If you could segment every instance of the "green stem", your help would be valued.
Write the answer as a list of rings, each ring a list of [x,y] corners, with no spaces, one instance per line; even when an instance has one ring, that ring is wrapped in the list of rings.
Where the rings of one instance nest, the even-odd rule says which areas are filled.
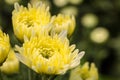
[[[43,74],[45,75],[41,75],[42,80],[54,80],[56,77],[56,75],[47,75]]]
[[[0,80],[3,80],[1,69],[0,70]]]
[[[40,76],[42,77],[42,80],[47,80],[45,75]]]
[[[48,75],[43,74],[41,75],[42,79],[43,80],[50,80]]]
[[[53,75],[49,76],[48,80],[53,80],[58,76],[56,75]]]
[[[31,70],[29,68],[28,71],[28,80],[32,80]]]

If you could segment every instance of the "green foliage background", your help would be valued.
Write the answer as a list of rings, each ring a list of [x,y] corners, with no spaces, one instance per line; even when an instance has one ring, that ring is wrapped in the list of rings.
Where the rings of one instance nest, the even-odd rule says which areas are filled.
[[[84,1],[80,4],[76,5],[69,3],[63,7],[57,7],[53,2],[53,0],[49,0],[50,4],[51,4],[51,8],[50,8],[52,15],[57,15],[60,11],[63,8],[67,6],[73,6],[77,8],[78,10],[78,14],[76,17],[76,27],[75,31],[72,36],[70,40],[71,42],[71,44],[76,44],[78,49],[86,51],[86,53],[82,60],[82,63],[86,62],[84,61],[94,62],[98,68],[100,76],[100,80],[120,80],[120,0],[82,0]],[[11,44],[13,47],[15,43],[19,44],[13,33],[11,17],[12,17],[12,11],[14,8],[14,6],[6,3],[4,0],[0,0],[0,23],[2,30],[10,35],[11,40]],[[97,26],[102,26],[106,28],[108,30],[110,34],[109,39],[105,42],[101,44],[94,43],[94,42],[90,40],[90,34],[93,30],[93,29],[97,28]],[[84,14],[86,14],[87,13],[93,13],[98,17],[99,21],[96,27],[92,28],[86,28],[82,25],[80,21]],[[24,80],[28,80],[27,79],[25,75],[28,73],[23,70],[26,69],[26,66],[22,65],[22,69],[19,74],[17,74],[6,76],[5,74],[1,74],[4,76],[4,80],[23,80],[22,75],[24,75]],[[57,80],[67,80],[69,76],[69,74],[66,74],[66,75],[58,77]],[[25,6],[26,6],[29,1],[30,0],[21,0],[19,3]]]

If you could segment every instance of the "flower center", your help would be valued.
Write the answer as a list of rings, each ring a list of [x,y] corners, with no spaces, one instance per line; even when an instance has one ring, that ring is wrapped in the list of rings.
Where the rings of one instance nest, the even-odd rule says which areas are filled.
[[[25,23],[27,26],[28,27],[34,26],[34,24],[32,20],[30,19],[26,20],[25,19]]]
[[[53,56],[54,52],[54,50],[50,48],[39,48],[39,52],[44,58],[48,59]]]

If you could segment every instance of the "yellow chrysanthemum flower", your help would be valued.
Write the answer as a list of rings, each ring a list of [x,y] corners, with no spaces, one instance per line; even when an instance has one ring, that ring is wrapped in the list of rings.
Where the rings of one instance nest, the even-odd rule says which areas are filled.
[[[29,40],[25,38],[25,43],[24,41],[23,47],[20,47],[16,46],[16,50],[19,51],[20,54],[17,54],[18,59],[26,65],[38,73],[49,74],[64,74],[67,70],[77,66],[80,64],[80,60],[84,54],[84,51],[79,53],[79,50],[77,49],[75,49],[75,45],[73,45],[69,46],[69,41],[66,37],[66,35],[67,33],[63,31],[63,33],[62,31],[59,35],[53,34],[55,35],[50,36],[47,34],[43,34],[35,37],[31,37],[31,39]]]
[[[55,32],[59,33],[64,30],[66,30],[67,31],[69,36],[72,34],[75,28],[75,20],[74,16],[67,15],[63,14],[58,14],[57,16],[53,16],[51,20],[53,20],[50,22],[52,22],[54,26],[53,27],[55,31]]]
[[[28,4],[28,8],[21,6],[17,3],[15,3],[15,9],[12,13],[12,19],[14,32],[17,38],[21,40],[22,42],[25,35],[26,36],[29,38],[30,38],[33,33],[36,34],[38,30],[39,32],[40,30],[40,28],[47,25],[50,21],[50,18],[51,16],[49,12],[49,6],[48,8],[45,4],[41,3],[37,3],[34,5]]]
[[[89,68],[89,63],[87,62],[81,67],[79,66],[71,71],[70,79],[68,80],[98,80],[98,71],[94,63],[91,63],[91,65]]]
[[[5,74],[10,74],[17,73],[19,70],[19,62],[15,55],[14,51],[11,49],[6,60],[0,68],[2,72],[7,73]]]
[[[6,59],[9,52],[10,46],[9,40],[9,36],[4,33],[0,30],[0,67],[2,64]]]

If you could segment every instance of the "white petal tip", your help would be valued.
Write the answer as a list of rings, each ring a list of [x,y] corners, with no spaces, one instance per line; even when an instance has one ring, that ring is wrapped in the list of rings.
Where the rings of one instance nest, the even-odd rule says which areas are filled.
[[[19,11],[19,4],[16,2],[14,5],[15,10]]]
[[[68,31],[64,30],[60,32],[59,35],[59,37],[63,40],[66,36],[67,38],[67,32]]]
[[[16,56],[18,60],[29,67],[31,65],[30,61],[20,54],[19,53],[15,53]]]
[[[78,55],[79,55],[80,59],[85,55],[85,51],[81,51]]]

